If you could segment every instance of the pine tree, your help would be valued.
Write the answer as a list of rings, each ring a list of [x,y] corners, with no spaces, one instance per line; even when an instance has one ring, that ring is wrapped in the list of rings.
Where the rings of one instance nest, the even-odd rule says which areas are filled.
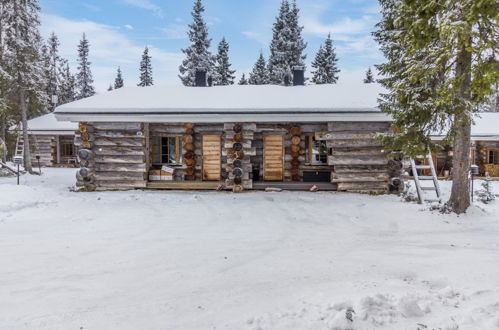
[[[112,91],[113,89],[113,84],[110,84],[107,90],[108,91]]]
[[[214,81],[215,85],[233,85],[235,78],[234,74],[236,71],[230,69],[231,65],[228,54],[229,50],[229,45],[224,37],[218,45],[218,52],[216,58],[215,72],[216,72]]]
[[[93,79],[90,67],[91,63],[88,58],[89,54],[89,43],[86,37],[83,33],[83,37],[78,47],[78,72],[76,77],[77,95],[77,99],[86,98],[95,95],[95,90],[93,86]]]
[[[137,86],[143,87],[152,86],[153,84],[152,66],[151,61],[151,56],[149,55],[149,51],[148,47],[146,47],[142,56],[142,59],[140,65],[140,82]]]
[[[453,179],[451,196],[446,206],[456,213],[464,213],[470,205],[469,179],[470,157],[470,143],[472,112],[479,108],[493,92],[493,84],[499,80],[499,70],[495,56],[497,48],[497,4],[495,0],[417,0],[401,2],[397,0],[381,0],[382,18],[374,34],[388,62],[377,67],[383,78],[379,80],[388,90],[387,94],[383,95],[380,107],[384,112],[392,116],[398,134],[384,138],[385,147],[395,150],[402,150],[408,156],[423,154],[436,147],[432,145],[430,135],[436,131],[449,130],[444,143],[449,142],[453,144]]]
[[[37,0],[24,0],[22,1],[2,1],[2,5],[3,14],[2,25],[6,27],[3,41],[7,50],[2,60],[2,69],[9,74],[12,94],[12,96],[16,101],[16,107],[20,110],[23,131],[24,145],[24,167],[28,172],[33,173],[32,169],[30,148],[27,130],[28,111],[28,107],[46,108],[46,95],[43,91],[44,83],[44,73],[42,67],[43,64],[40,59],[40,49],[42,42],[39,30],[40,23],[39,18],[40,7]]]
[[[60,105],[72,102],[76,99],[76,81],[75,76],[71,73],[68,61],[64,60],[60,62],[61,71],[62,71],[60,87],[59,103]]]
[[[209,51],[211,40],[208,35],[208,29],[202,15],[205,10],[201,0],[195,0],[194,8],[191,14],[193,18],[193,23],[189,25],[189,30],[188,35],[191,45],[187,48],[182,50],[186,57],[179,68],[180,73],[179,77],[185,86],[193,86],[195,82],[196,70],[206,70],[209,76],[214,76],[214,66],[215,58]]]
[[[372,83],[374,83],[375,82],[371,68],[369,67],[367,71],[366,72],[366,76],[364,80],[362,81],[367,84]]]
[[[249,84],[247,79],[246,78],[245,74],[243,73],[240,80],[239,80],[238,84],[241,85],[247,85]]]
[[[333,84],[337,82],[339,78],[338,74],[340,71],[337,65],[338,59],[336,55],[335,49],[333,46],[333,41],[329,33],[325,41],[324,46],[321,45],[317,54],[313,62],[312,63],[312,67],[316,70],[312,72],[313,76],[312,81],[317,84]]]
[[[260,52],[260,55],[258,59],[253,68],[252,72],[250,73],[250,77],[248,83],[252,85],[264,85],[269,83],[269,78],[267,68],[267,64],[262,52]]]
[[[117,70],[117,75],[115,79],[114,85],[114,89],[118,89],[124,87],[124,83],[121,70],[119,66]]]
[[[270,83],[275,84],[282,84],[286,77],[291,79],[292,75],[292,70],[294,66],[304,66],[304,61],[307,56],[302,53],[307,46],[302,37],[302,33],[303,27],[299,25],[299,10],[294,0],[291,7],[288,0],[282,0],[280,10],[273,27],[273,36],[270,47],[270,55],[268,68]]]

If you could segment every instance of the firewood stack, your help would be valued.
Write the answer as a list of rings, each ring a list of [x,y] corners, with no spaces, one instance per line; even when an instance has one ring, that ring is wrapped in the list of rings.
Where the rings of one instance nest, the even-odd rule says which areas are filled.
[[[185,180],[190,181],[194,181],[196,178],[195,174],[196,166],[196,158],[194,144],[194,124],[190,123],[185,124],[186,131],[183,139],[184,143],[183,146],[184,150],[184,154],[183,156],[185,161],[186,167],[186,173]]]
[[[301,137],[301,131],[300,127],[292,127],[290,130],[290,135],[292,136],[291,141],[290,153],[292,157],[291,166],[290,172],[292,181],[300,181],[300,168],[301,162],[299,159],[300,156],[304,154],[304,150],[302,150],[301,145],[302,140]]]
[[[95,173],[92,169],[94,168],[93,161],[94,155],[92,151],[93,143],[91,142],[90,131],[92,128],[87,125],[83,123],[80,123],[77,135],[81,139],[80,146],[78,153],[78,156],[80,168],[76,175],[77,181],[77,185],[85,190],[89,191],[93,191],[96,189],[95,180]]]

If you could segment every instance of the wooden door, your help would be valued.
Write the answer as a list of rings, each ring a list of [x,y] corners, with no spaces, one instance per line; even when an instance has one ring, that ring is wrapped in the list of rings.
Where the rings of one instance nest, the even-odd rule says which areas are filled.
[[[221,180],[221,135],[204,135],[202,144],[203,160],[202,164],[203,180],[206,181],[217,181]]]
[[[264,181],[283,181],[284,175],[284,141],[282,135],[265,135],[264,138]]]

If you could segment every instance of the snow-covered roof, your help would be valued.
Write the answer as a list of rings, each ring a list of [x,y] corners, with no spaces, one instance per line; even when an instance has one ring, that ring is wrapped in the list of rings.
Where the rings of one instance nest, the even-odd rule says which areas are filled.
[[[182,122],[278,121],[325,121],[340,117],[340,120],[385,121],[391,119],[377,109],[377,99],[383,88],[377,84],[363,84],[339,83],[332,85],[283,86],[265,85],[260,86],[248,85],[221,86],[215,87],[157,86],[145,87],[127,87],[60,106],[55,111],[58,120],[85,121],[110,121]]]
[[[499,141],[499,112],[487,112],[485,113],[479,113],[475,115],[473,119],[474,123],[471,130],[471,139],[475,141]],[[435,134],[433,137],[434,140],[439,140],[445,136],[441,134]]]
[[[53,112],[45,115],[28,120],[28,130],[29,134],[48,135],[58,135],[73,134],[77,128],[77,124],[72,122],[58,121]]]

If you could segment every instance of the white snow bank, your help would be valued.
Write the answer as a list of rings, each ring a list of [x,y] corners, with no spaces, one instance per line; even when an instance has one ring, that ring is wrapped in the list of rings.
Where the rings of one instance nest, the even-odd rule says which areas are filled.
[[[43,133],[44,131],[48,131],[52,133],[57,133],[58,131],[64,133],[73,133],[77,128],[78,124],[70,122],[58,121],[55,117],[54,113],[48,113],[50,114],[43,115],[39,117],[34,118],[28,121],[28,129],[30,133]],[[16,129],[15,125],[14,127],[9,128],[12,130]]]
[[[56,109],[55,113],[80,113],[109,112],[146,113],[151,111],[167,113],[179,111],[183,113],[200,112],[207,113],[225,110],[234,113],[242,111],[250,111],[256,113],[268,111],[277,111],[284,112],[292,110],[305,110],[309,111],[324,110],[351,111],[377,111],[377,99],[384,90],[379,84],[349,83],[338,83],[338,84],[297,86],[290,87],[270,85],[255,86],[251,85],[240,86],[242,85],[206,87],[164,86],[136,87],[128,87],[97,95],[61,106]]]
[[[42,176],[22,176],[22,186],[15,186],[15,178],[0,178],[0,329],[200,329],[296,330],[349,329],[361,330],[440,329],[478,330],[499,328],[499,201],[485,205],[477,202],[466,215],[458,217],[428,211],[424,206],[402,202],[395,196],[371,196],[341,193],[284,192],[271,194],[260,192],[237,194],[209,192],[119,192],[73,193],[68,190],[74,181],[75,169],[45,169]],[[442,189],[447,195],[451,184],[443,181]],[[493,182],[498,193],[499,182]]]

